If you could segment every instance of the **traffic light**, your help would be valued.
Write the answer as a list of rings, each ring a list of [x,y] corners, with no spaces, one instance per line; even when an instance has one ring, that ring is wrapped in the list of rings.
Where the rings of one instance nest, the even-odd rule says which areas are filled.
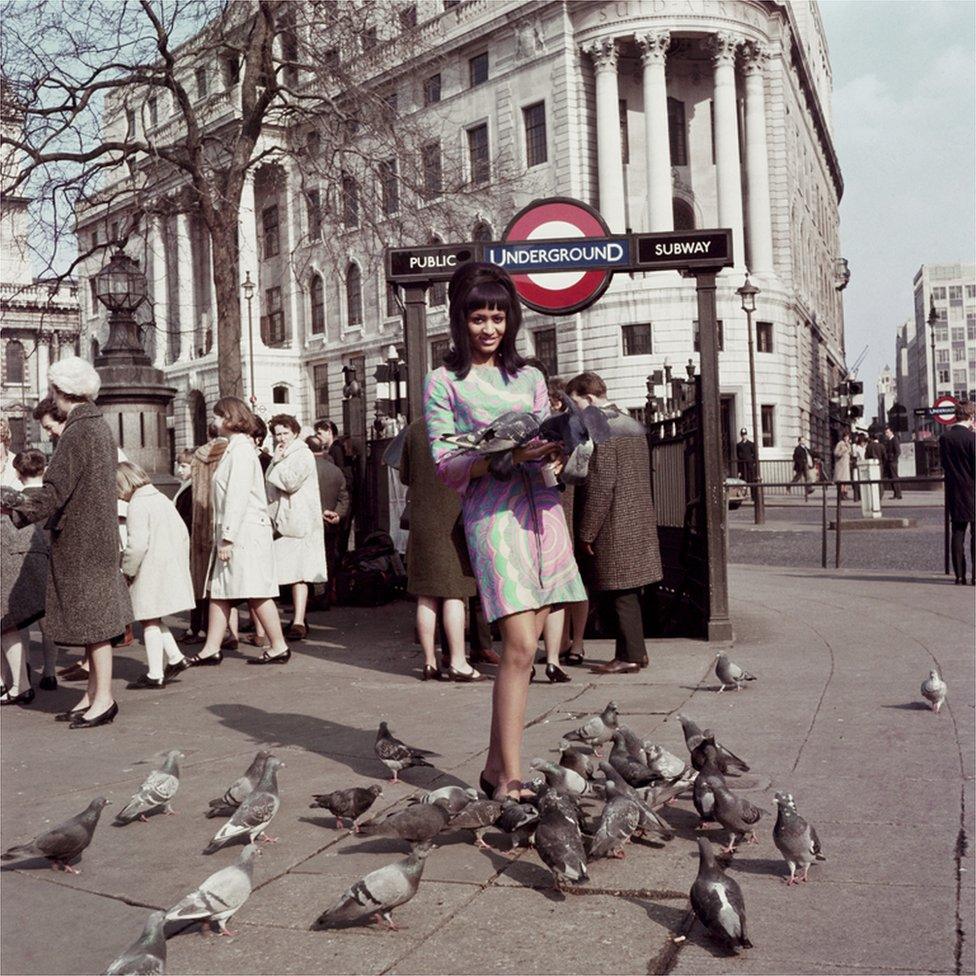
[[[849,380],[847,384],[848,390],[848,415],[851,420],[861,419],[864,415],[864,385],[862,381],[853,380]]]

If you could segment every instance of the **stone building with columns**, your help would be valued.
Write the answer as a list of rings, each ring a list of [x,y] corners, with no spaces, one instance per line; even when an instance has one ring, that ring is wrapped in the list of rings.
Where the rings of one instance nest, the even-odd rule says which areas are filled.
[[[537,197],[564,195],[596,205],[613,232],[727,226],[733,230],[735,266],[719,276],[718,304],[723,435],[731,452],[739,427],[751,427],[746,319],[736,292],[748,270],[757,287],[756,364],[762,458],[788,458],[800,433],[822,451],[830,448],[829,390],[846,374],[841,290],[846,282],[838,232],[838,205],[843,185],[831,131],[831,77],[827,46],[816,3],[762,0],[416,0],[412,15],[378,27],[361,53],[362,68],[395,95],[398,114],[431,118],[439,137],[424,152],[457,156],[472,186],[500,183],[496,197],[472,198],[469,238],[499,238],[513,213]],[[305,419],[324,414],[341,417],[342,366],[353,366],[364,383],[369,415],[376,395],[373,373],[391,344],[402,343],[400,311],[352,215],[342,206],[315,217],[305,203],[308,191],[284,165],[260,166],[245,189],[240,222],[241,273],[257,285],[250,303],[243,299],[242,356],[247,391],[253,367],[255,393],[264,410],[290,409]],[[606,378],[613,401],[635,412],[645,404],[647,375],[668,362],[678,370],[698,357],[694,284],[672,272],[617,277],[595,307],[560,320],[527,312],[522,343],[561,377],[592,368]],[[177,447],[198,440],[217,391],[209,249],[191,214],[161,212],[130,235],[128,247],[142,252],[153,298],[146,320],[147,343],[178,394],[172,419]],[[436,363],[448,340],[443,288],[429,300],[429,362]],[[234,105],[234,84],[215,67],[206,109],[215,126]],[[107,207],[78,214],[81,238],[115,231],[126,218]],[[102,318],[85,285],[82,296],[85,330],[97,340]],[[432,194],[427,240],[446,239]],[[409,58],[398,60],[397,31],[415,31]],[[157,110],[147,125],[177,125]],[[253,324],[253,356],[248,345],[248,310]]]

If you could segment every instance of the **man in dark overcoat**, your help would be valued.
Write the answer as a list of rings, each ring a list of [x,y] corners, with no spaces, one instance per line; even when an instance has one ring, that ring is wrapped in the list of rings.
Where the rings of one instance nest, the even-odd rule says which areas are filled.
[[[640,592],[645,586],[660,581],[663,576],[650,480],[649,450],[644,429],[624,416],[625,423],[634,423],[634,432],[615,436],[595,447],[586,480],[577,487],[575,506],[578,511],[578,538],[583,551],[591,558],[589,580],[597,592],[602,617],[614,626],[616,637],[615,657],[612,661],[592,668],[593,673],[608,674],[635,673],[648,664],[643,632]],[[581,408],[594,405],[616,413],[606,402],[606,384],[597,373],[584,372],[567,383],[567,392]]]
[[[307,439],[315,460],[324,525],[324,533],[328,582],[326,586],[326,593],[333,593],[339,558],[338,544],[341,521],[348,516],[350,509],[350,499],[346,479],[343,473],[333,460],[319,437],[311,437]],[[319,609],[327,609],[330,602],[328,598],[324,601],[319,601]]]
[[[946,503],[951,526],[951,553],[956,585],[964,585],[966,580],[965,534],[968,527],[970,536],[970,585],[976,585],[976,553],[974,499],[976,492],[976,432],[973,428],[976,404],[967,402],[958,404],[956,410],[956,421],[939,439],[940,462],[944,472]]]
[[[892,491],[892,497],[899,500],[902,496],[901,487],[898,481],[898,465],[900,453],[900,445],[897,437],[891,427],[887,426],[884,429],[884,439],[883,443],[884,453],[883,467],[884,477],[888,483],[885,487],[890,487]]]

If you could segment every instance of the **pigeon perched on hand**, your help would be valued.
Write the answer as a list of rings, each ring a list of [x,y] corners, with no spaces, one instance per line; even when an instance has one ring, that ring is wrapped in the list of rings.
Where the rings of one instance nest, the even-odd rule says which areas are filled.
[[[264,832],[278,811],[280,804],[276,774],[277,770],[284,767],[284,762],[276,757],[272,756],[267,759],[262,777],[255,790],[246,797],[230,819],[216,833],[203,853],[211,854],[233,841],[246,835],[253,844],[259,836],[265,843],[274,843],[277,839],[268,837]]]
[[[314,794],[310,808],[314,809],[319,808],[327,810],[335,815],[337,828],[343,828],[345,819],[351,820],[353,832],[358,833],[361,827],[355,821],[371,807],[382,793],[382,788],[376,784],[365,788],[359,787],[333,791],[327,794]]]
[[[725,776],[734,776],[742,772],[750,772],[750,767],[736,755],[715,740],[715,734],[711,729],[707,729],[702,732],[700,741],[691,754],[691,763],[695,770],[700,770],[704,767],[706,753],[705,746],[710,743],[716,749],[716,762],[721,773]]]
[[[610,741],[619,724],[618,709],[616,704],[611,700],[601,714],[587,719],[582,726],[564,736],[565,740],[581,741],[593,747],[596,754],[600,755],[599,748],[603,743]]]
[[[320,915],[310,928],[314,931],[363,925],[383,919],[391,930],[397,930],[398,926],[392,921],[391,914],[393,909],[411,900],[417,892],[424,868],[425,860],[431,849],[430,841],[413,846],[411,853],[407,858],[373,871],[347,889],[334,906]]]
[[[721,684],[719,694],[728,686],[735,686],[736,690],[741,690],[743,683],[756,680],[755,676],[730,660],[724,652],[720,651],[716,653],[715,668],[715,674]]]
[[[373,820],[361,824],[359,833],[364,836],[393,837],[413,843],[423,843],[431,840],[446,827],[451,817],[446,800],[438,800],[430,804],[419,803],[392,814],[381,821]]]
[[[140,937],[112,962],[104,976],[152,976],[164,974],[167,952],[166,940],[164,935],[165,913],[160,910],[150,913]]]
[[[775,796],[778,809],[776,823],[773,830],[773,839],[776,846],[785,859],[790,870],[789,878],[785,879],[788,886],[807,881],[809,866],[816,860],[825,861],[826,857],[822,851],[820,840],[815,829],[797,813],[792,794],[777,792]],[[796,873],[797,867],[802,868],[803,872],[797,879]]]
[[[946,698],[947,692],[947,686],[937,670],[930,670],[928,678],[921,684],[921,694],[929,703],[931,710],[938,713]]]
[[[564,879],[577,885],[588,880],[586,857],[578,821],[571,817],[561,805],[557,794],[549,790],[540,798],[539,820],[535,830],[533,843],[538,854],[552,874],[555,888],[559,889]]]
[[[754,828],[766,811],[755,806],[744,797],[733,795],[726,787],[715,784],[712,788],[715,800],[714,811],[714,818],[731,833],[730,842],[724,853],[732,854],[737,843],[747,836],[750,843],[758,843]]]
[[[502,812],[503,803],[492,799],[480,799],[472,801],[451,818],[447,829],[468,829],[474,832],[476,846],[485,849],[491,848],[483,839],[483,835],[486,830],[497,822]]]
[[[245,903],[251,894],[253,879],[253,863],[258,850],[255,844],[249,843],[243,849],[236,862],[213,873],[201,885],[166,912],[165,919],[166,923],[201,921],[203,933],[216,927],[220,935],[231,936],[237,934],[227,928],[226,923]]]
[[[59,870],[80,875],[80,871],[70,866],[70,862],[78,858],[90,844],[102,810],[109,803],[105,797],[96,797],[84,811],[51,829],[40,834],[32,842],[10,848],[0,856],[0,860],[11,860],[22,857],[42,857],[47,859],[54,870]]]
[[[115,815],[115,824],[122,825],[130,823],[136,819],[146,823],[147,813],[160,808],[167,814],[172,814],[171,801],[180,786],[178,760],[185,755],[176,749],[166,753],[165,760],[161,768],[150,773],[125,807]]]
[[[532,760],[530,767],[543,773],[548,786],[558,792],[574,795],[584,795],[588,790],[588,783],[586,779],[571,769],[543,759],[538,758]]]
[[[598,824],[589,844],[588,857],[593,860],[603,857],[612,858],[625,858],[624,847],[639,826],[642,812],[634,801],[620,792],[612,780],[606,783],[606,801]]]
[[[705,837],[699,837],[699,870],[690,892],[691,904],[695,915],[708,932],[719,940],[736,955],[743,948],[753,948],[747,934],[745,908],[741,889],[736,880],[726,875],[718,863],[710,843]]]
[[[433,766],[423,756],[434,754],[427,751],[410,747],[390,734],[387,722],[380,722],[374,746],[375,753],[380,760],[393,774],[391,782],[398,782],[398,773],[403,770],[415,766]]]
[[[253,792],[261,778],[266,762],[271,755],[269,751],[263,750],[258,752],[243,776],[236,780],[225,792],[222,797],[209,800],[209,807],[205,815],[209,818],[231,816],[245,798]]]

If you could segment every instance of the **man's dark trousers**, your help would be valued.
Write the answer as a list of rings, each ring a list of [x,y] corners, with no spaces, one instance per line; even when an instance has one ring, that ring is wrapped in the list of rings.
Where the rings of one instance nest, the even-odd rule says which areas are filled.
[[[612,629],[616,635],[615,656],[616,660],[639,664],[643,662],[647,655],[644,639],[642,612],[640,598],[641,588],[603,591],[598,594],[601,617],[607,630]]]

